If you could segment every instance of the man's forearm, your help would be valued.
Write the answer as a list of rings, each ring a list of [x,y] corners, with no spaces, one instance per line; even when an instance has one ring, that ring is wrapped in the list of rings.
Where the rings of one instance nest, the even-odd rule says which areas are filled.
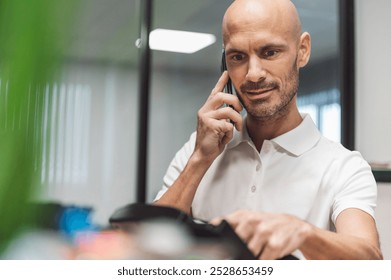
[[[177,179],[173,184],[167,191],[159,200],[154,203],[156,205],[168,206],[176,208],[181,210],[190,215],[191,213],[191,206],[198,186],[206,172],[210,166],[212,162],[207,160],[202,159],[195,154],[193,154],[190,158],[186,166]]]
[[[366,239],[354,236],[338,233],[336,233],[320,229],[314,227],[304,243],[299,249],[307,259],[314,259],[337,260],[341,259],[348,260],[358,259],[369,260],[375,260],[384,259],[378,246],[369,242]]]

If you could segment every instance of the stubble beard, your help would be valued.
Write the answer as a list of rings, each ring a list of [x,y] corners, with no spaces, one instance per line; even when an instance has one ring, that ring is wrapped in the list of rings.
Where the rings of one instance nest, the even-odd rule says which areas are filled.
[[[290,106],[288,106],[292,101],[296,95],[298,91],[299,83],[299,72],[296,67],[296,63],[295,62],[288,75],[287,84],[287,88],[282,92],[272,94],[280,94],[279,100],[276,104],[272,105],[268,104],[268,100],[264,101],[263,100],[250,102],[251,101],[246,102],[240,94],[237,95],[240,101],[246,110],[248,115],[254,119],[261,121],[268,121],[281,118],[287,115],[289,111]],[[277,85],[276,91],[280,90],[280,85]],[[254,86],[251,87],[254,89]]]

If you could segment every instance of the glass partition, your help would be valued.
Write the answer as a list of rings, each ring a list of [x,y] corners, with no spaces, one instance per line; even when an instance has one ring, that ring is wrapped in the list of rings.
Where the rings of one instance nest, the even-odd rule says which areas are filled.
[[[220,75],[220,63],[222,43],[221,36],[221,20],[226,9],[233,1],[225,0],[204,0],[200,1],[182,0],[162,0],[154,1],[153,16],[153,29],[161,28],[208,33],[215,35],[217,41],[210,46],[191,54],[182,54],[173,52],[153,51],[150,121],[148,180],[148,201],[152,200],[162,185],[162,179],[168,165],[176,152],[187,140],[196,127],[196,116],[198,109],[202,106]],[[301,76],[298,103],[301,111],[309,113],[317,124],[320,130],[328,137],[336,141],[341,141],[340,125],[341,121],[341,114],[338,65],[339,53],[338,29],[339,30],[338,1],[304,0],[294,0],[301,17],[304,31],[310,31],[312,38],[312,57],[308,66],[301,72]]]
[[[45,138],[51,144],[45,146],[45,152],[42,178],[45,188],[40,199],[44,201],[54,201],[64,205],[76,205],[82,207],[92,208],[94,222],[101,225],[107,225],[109,217],[115,209],[135,200],[138,105],[138,50],[135,43],[139,35],[139,0],[121,0],[107,1],[85,0],[78,2],[76,15],[69,42],[64,42],[62,57],[63,65],[61,75],[57,82],[48,86],[48,94],[52,96],[52,102],[46,104]]]

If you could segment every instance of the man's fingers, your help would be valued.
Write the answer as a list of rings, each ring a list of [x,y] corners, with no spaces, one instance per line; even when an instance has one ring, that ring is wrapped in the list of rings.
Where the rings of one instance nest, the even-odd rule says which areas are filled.
[[[240,210],[226,216],[224,219],[230,224],[233,229],[237,229],[235,228],[242,222],[246,215],[247,211],[245,210]]]
[[[211,117],[215,118],[213,119],[224,120],[228,120],[232,121],[237,129],[237,130],[241,131],[243,126],[243,120],[241,115],[233,109],[229,107],[224,107],[210,113]]]
[[[222,142],[221,140],[222,145],[226,145],[230,142],[233,137],[233,129],[228,130],[230,131],[227,131],[222,139]],[[230,122],[230,124],[232,127],[233,128],[233,126]]]
[[[210,96],[212,96],[218,93],[218,92],[222,92],[229,79],[229,76],[227,71],[224,71],[220,77],[218,81],[212,91]]]
[[[215,110],[223,106],[223,105],[227,105],[231,106],[238,112],[242,111],[244,109],[243,108],[238,98],[234,95],[221,92],[217,92],[217,93],[210,97],[206,103],[206,109],[211,110]]]
[[[267,243],[264,246],[264,248],[259,258],[259,259],[268,260],[279,259],[293,251],[294,249],[291,245],[290,239],[291,238],[284,235],[280,235],[279,237],[277,233],[269,238]]]
[[[231,106],[238,112],[242,111],[244,109],[243,108],[239,101],[237,97],[232,94],[224,93],[224,88],[229,79],[228,72],[224,71],[211,93],[206,104],[209,110],[217,109],[225,104]]]
[[[251,239],[247,242],[248,249],[252,252],[255,257],[261,257],[261,254],[263,249],[265,245],[265,241],[266,239],[262,236],[258,234],[254,234]]]
[[[242,111],[243,108],[239,100],[236,96],[222,92],[229,78],[227,71],[224,71],[218,81],[211,93],[208,99],[204,105],[199,111],[199,116],[207,116],[214,119],[219,120],[228,120],[234,123],[235,127],[240,131],[242,130],[242,117],[238,112]],[[228,143],[232,136],[233,135],[226,135],[221,143]],[[227,130],[228,134],[231,134],[230,130]]]
[[[219,217],[215,218],[208,222],[211,224],[216,226],[220,224],[222,222],[223,218]]]
[[[254,231],[253,233],[253,228],[248,226],[248,224],[244,222],[245,223],[240,223],[235,227],[235,231],[240,238],[246,243],[248,243],[253,237]]]

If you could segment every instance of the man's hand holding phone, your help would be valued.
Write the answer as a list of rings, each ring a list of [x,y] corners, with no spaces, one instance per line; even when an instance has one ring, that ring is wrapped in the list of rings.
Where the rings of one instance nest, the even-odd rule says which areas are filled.
[[[219,156],[233,136],[233,132],[234,128],[240,131],[243,127],[243,122],[242,117],[239,112],[243,109],[239,100],[235,95],[223,92],[225,86],[229,79],[227,71],[224,71],[216,85],[205,103],[198,112],[197,116],[198,118],[197,131],[195,148],[185,167],[177,179],[167,191],[155,204],[174,207],[179,209],[191,216],[192,215],[191,206],[197,189],[203,177],[208,169],[215,159]]]
[[[233,130],[235,126],[237,130],[241,131],[243,127],[243,121],[242,117],[239,113],[243,108],[238,98],[234,95],[228,93],[224,93],[224,88],[230,78],[225,70],[205,103],[198,112],[197,138],[196,140],[195,153],[202,158],[211,162],[222,152],[233,136]]]

